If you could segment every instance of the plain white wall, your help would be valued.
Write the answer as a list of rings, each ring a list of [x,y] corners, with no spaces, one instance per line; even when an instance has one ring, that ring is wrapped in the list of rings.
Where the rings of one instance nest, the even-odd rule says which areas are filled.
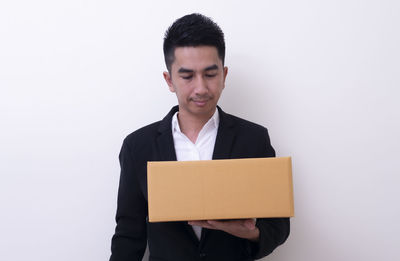
[[[162,38],[165,30],[177,18],[190,12],[200,12],[214,18],[226,34],[227,51],[226,64],[230,68],[226,88],[220,103],[226,111],[259,123],[269,128],[272,142],[279,156],[293,156],[296,217],[292,219],[292,231],[289,240],[265,260],[326,260],[399,260],[398,247],[400,231],[399,222],[400,130],[400,50],[400,5],[398,1],[343,1],[208,1],[193,2],[172,0],[155,2],[74,0],[66,1],[33,1],[21,0],[0,2],[0,260],[107,260],[110,252],[110,242],[113,232],[119,174],[118,155],[122,139],[137,128],[162,118],[176,101],[163,80]]]

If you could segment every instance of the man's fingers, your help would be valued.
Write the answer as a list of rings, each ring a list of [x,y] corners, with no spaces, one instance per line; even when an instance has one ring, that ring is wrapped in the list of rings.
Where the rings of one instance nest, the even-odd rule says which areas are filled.
[[[245,238],[254,241],[259,241],[259,235],[260,231],[256,226],[256,219],[241,219],[239,220],[206,220],[188,221],[188,225],[199,226],[204,228],[211,229],[221,230],[238,237]]]
[[[206,220],[197,224],[201,224],[201,226],[208,228],[222,230],[226,231],[232,228],[232,226],[237,226],[236,221],[224,220],[225,221],[215,220]]]
[[[231,222],[233,221],[227,221],[209,220],[202,220],[198,221],[189,221],[188,223],[189,225],[200,226],[204,228],[212,229],[225,230],[230,228],[233,224]]]
[[[206,221],[189,221],[188,224],[194,226],[200,226],[204,228],[212,229],[216,229],[215,227],[210,224]]]
[[[214,220],[208,220],[207,223],[218,229],[222,229],[226,226],[226,222]]]
[[[256,226],[256,221],[253,219],[248,219],[244,220],[244,223],[245,227],[249,229],[250,230],[254,230],[256,228],[255,224]]]
[[[250,230],[254,230],[256,227],[256,221],[253,219],[246,219],[244,220],[227,220],[223,221],[215,220],[211,220],[207,221],[208,223],[209,224],[218,229],[224,230],[234,228],[234,227],[237,228],[241,226],[243,226],[248,229]]]
[[[210,220],[190,221],[187,223],[190,225],[200,226],[202,227],[212,229],[216,229],[228,231],[233,229],[237,229],[241,226],[245,226],[244,227],[249,230],[253,230],[256,229],[255,223],[256,225],[256,223],[254,219],[247,219],[243,220],[222,220],[224,221],[216,220]]]

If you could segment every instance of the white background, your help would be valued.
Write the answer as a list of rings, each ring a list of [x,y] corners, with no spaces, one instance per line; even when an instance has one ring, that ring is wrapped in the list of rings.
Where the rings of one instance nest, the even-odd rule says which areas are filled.
[[[283,261],[400,260],[399,245],[400,126],[400,50],[400,5],[398,1],[358,1],[354,0],[326,1],[176,1],[96,1],[85,0],[51,1],[5,0],[0,5],[0,260],[14,261],[27,260],[87,261],[108,260],[110,252],[110,242],[113,232],[119,174],[118,155],[123,138],[135,129],[162,118],[177,101],[162,79],[165,68],[162,51],[162,38],[167,27],[177,18],[192,12],[200,12],[213,18],[225,31],[227,47],[226,65],[230,68],[225,91],[219,105],[226,111],[267,126],[278,156],[293,156],[296,217],[292,219],[292,230],[289,240],[265,260]]]

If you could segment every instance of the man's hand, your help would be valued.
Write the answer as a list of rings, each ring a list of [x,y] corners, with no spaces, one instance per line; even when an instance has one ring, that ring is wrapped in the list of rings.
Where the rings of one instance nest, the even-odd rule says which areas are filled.
[[[238,237],[247,239],[257,243],[259,239],[260,230],[256,227],[256,223],[254,219],[239,219],[237,220],[215,220],[193,221],[189,221],[188,224],[193,225],[200,226],[204,228],[211,229],[221,230]]]

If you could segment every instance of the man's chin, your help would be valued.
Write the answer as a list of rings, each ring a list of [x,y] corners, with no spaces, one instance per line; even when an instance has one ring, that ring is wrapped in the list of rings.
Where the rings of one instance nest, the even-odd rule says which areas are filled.
[[[191,114],[196,115],[202,116],[207,115],[213,114],[216,108],[216,105],[206,104],[206,106],[198,106],[196,105],[192,106],[191,105],[189,110]]]

